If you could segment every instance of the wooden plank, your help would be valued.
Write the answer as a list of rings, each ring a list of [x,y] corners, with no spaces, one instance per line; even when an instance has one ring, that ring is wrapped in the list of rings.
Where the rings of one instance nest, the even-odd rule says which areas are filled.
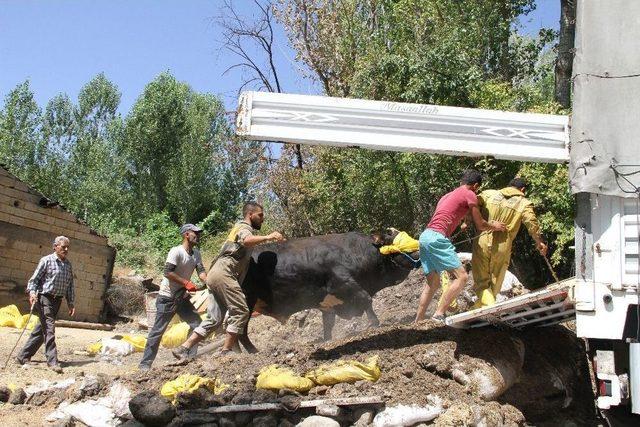
[[[114,329],[114,326],[109,324],[94,323],[73,321],[69,320],[56,320],[55,324],[59,327],[77,328],[82,329],[99,330],[110,331]]]
[[[554,284],[542,289],[516,297],[488,307],[477,309],[451,316],[446,319],[446,324],[458,328],[475,328],[497,323],[514,327],[518,327],[542,322],[546,324],[546,320],[554,319],[558,322],[563,319],[572,315],[574,311],[572,305],[564,302],[568,298],[569,290],[575,283],[575,279],[571,278]],[[556,315],[557,311],[564,314]]]
[[[301,401],[298,408],[314,408],[321,405],[348,406],[371,405],[380,405],[386,402],[379,396],[370,396],[368,397],[342,398],[330,399],[321,399]],[[203,409],[186,411],[187,412],[213,414],[244,412],[266,411],[283,409],[281,403],[261,403],[259,404],[228,405]]]

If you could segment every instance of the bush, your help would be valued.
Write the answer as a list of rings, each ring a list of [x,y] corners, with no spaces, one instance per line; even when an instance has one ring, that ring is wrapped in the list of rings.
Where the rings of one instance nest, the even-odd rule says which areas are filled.
[[[181,239],[179,233],[179,226],[172,221],[166,211],[161,211],[163,212],[153,214],[146,220],[143,232],[141,237],[148,241],[155,250],[165,254],[166,255],[170,248],[180,243]]]

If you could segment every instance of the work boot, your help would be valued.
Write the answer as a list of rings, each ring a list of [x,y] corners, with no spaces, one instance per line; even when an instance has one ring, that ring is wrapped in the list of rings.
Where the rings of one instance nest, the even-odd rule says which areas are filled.
[[[51,370],[56,373],[61,374],[63,373],[63,371],[62,367],[58,364],[51,364],[53,365],[48,365],[50,370]]]
[[[194,357],[189,353],[191,353],[191,349],[189,349],[181,345],[174,349],[172,351],[173,356],[177,359],[182,362],[190,360]]]
[[[18,356],[16,356],[14,360],[20,365],[25,365],[29,363],[29,360],[27,359],[23,359]]]

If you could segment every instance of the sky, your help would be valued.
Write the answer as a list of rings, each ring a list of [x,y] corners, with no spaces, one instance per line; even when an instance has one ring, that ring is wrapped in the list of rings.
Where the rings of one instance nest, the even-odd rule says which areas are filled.
[[[221,47],[221,30],[213,18],[220,15],[220,0],[0,0],[0,101],[14,87],[28,79],[37,101],[41,108],[58,93],[65,93],[75,100],[82,87],[100,72],[117,85],[122,94],[120,112],[126,114],[148,83],[163,71],[170,71],[178,80],[186,82],[196,91],[216,94],[222,98],[227,110],[235,110],[238,90],[242,76],[239,71],[224,72],[237,59]],[[279,28],[276,37],[276,64],[280,71],[285,92],[306,94],[319,93],[318,85],[300,76],[300,66],[295,64],[293,51],[288,47],[286,36]],[[537,10],[521,20],[523,33],[535,35],[541,27],[559,28],[560,0],[537,0]],[[250,0],[232,0],[242,14],[250,17],[254,9]]]

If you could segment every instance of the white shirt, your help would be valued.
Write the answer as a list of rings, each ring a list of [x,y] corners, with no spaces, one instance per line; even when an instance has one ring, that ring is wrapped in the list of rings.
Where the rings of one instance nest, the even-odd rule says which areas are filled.
[[[193,253],[190,255],[181,244],[170,249],[165,263],[170,263],[176,266],[174,273],[187,280],[191,280],[191,277],[197,265],[202,263],[200,252],[196,249],[193,249]],[[174,282],[165,277],[164,276],[160,286],[159,295],[170,297],[175,296],[176,292],[185,288],[181,283]]]

